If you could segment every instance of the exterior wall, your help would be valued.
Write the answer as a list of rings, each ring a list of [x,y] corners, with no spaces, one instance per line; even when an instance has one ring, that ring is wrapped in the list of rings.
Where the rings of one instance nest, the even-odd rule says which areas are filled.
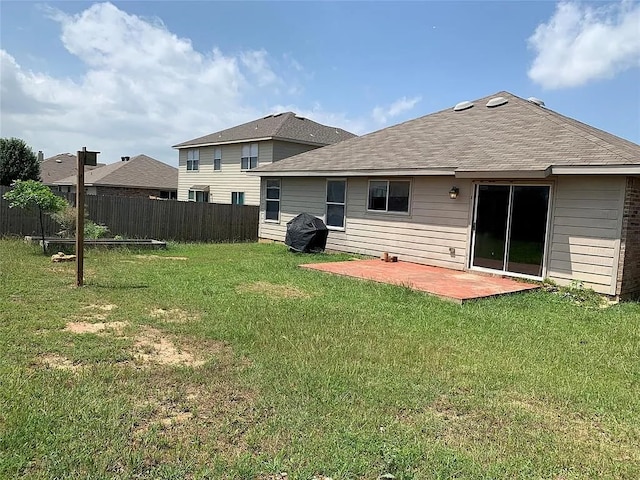
[[[179,149],[179,163],[178,200],[187,201],[189,188],[194,185],[208,185],[210,189],[209,199],[213,203],[231,204],[231,192],[244,192],[244,200],[246,205],[260,205],[260,177],[252,176],[241,170],[241,159],[242,143],[237,144],[221,145],[221,170],[214,171],[214,153],[215,147],[199,147],[200,162],[198,171],[186,171],[187,157],[187,149]],[[258,165],[270,164],[273,160],[273,141],[268,141],[258,142]]]
[[[346,222],[344,231],[330,230],[326,247],[330,249],[377,256],[386,251],[407,261],[463,270],[466,264],[470,218],[472,186],[470,180],[455,180],[451,177],[413,177],[411,185],[409,214],[392,214],[367,211],[368,178],[348,178],[347,183]],[[280,219],[278,223],[265,222],[265,203],[261,202],[259,237],[283,242],[286,234],[286,223],[301,212],[307,212],[324,219],[326,214],[326,178],[281,178],[281,192]],[[454,184],[461,189],[457,200],[450,199],[448,192]],[[263,181],[263,199],[265,185]]]
[[[639,289],[640,273],[640,179],[629,180],[614,176],[557,177],[552,190],[551,218],[549,225],[545,276],[562,285],[567,285],[576,280],[600,293],[612,295]],[[330,230],[327,245],[328,249],[378,256],[385,251],[399,256],[402,260],[461,270],[468,267],[473,186],[471,181],[444,177],[413,177],[411,186],[410,213],[406,215],[367,212],[368,178],[347,178],[346,222],[344,231]],[[260,238],[283,241],[286,234],[286,223],[302,211],[325,219],[326,178],[299,178],[283,177],[281,181],[280,222],[265,222],[265,183],[263,178],[259,233]],[[623,204],[625,200],[625,182],[631,182],[627,192],[624,214],[626,228],[625,249],[621,249],[620,233],[623,225]],[[461,192],[456,200],[449,199],[448,192],[452,185],[458,186]],[[618,276],[618,262],[622,257],[626,271]]]
[[[627,177],[626,182],[622,227],[618,274],[617,279],[616,293],[623,298],[640,298],[640,177]]]
[[[273,162],[275,162],[283,159],[289,157],[312,150],[319,147],[314,146],[282,141],[273,141]]]
[[[616,295],[618,265],[625,184],[625,178],[612,176],[574,176],[570,177],[558,177],[555,190],[550,238],[550,245],[547,266],[547,277],[562,285],[570,284],[572,280],[582,281],[585,287],[590,287],[597,292],[612,295]]]

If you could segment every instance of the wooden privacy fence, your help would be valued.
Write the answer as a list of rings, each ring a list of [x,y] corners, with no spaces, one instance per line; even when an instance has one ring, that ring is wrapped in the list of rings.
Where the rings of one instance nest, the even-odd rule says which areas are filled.
[[[205,242],[228,242],[257,241],[259,207],[253,206],[155,200],[142,198],[111,196],[94,196],[86,195],[85,200],[86,209],[89,219],[99,224],[107,225],[111,236],[120,235],[127,238],[150,238],[162,240]],[[1,197],[10,188],[0,186],[0,236],[7,235],[39,235],[40,231],[39,221],[37,213],[9,207],[7,202]],[[52,236],[62,228],[54,221],[49,216],[45,216],[45,235]],[[75,204],[75,196],[71,194],[62,194],[71,204]]]

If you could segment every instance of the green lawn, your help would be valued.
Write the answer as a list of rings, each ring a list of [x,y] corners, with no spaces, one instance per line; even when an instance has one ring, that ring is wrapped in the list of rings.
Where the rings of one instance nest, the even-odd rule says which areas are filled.
[[[627,303],[603,309],[575,305],[570,298],[541,291],[456,305],[402,288],[343,278],[297,268],[301,262],[347,260],[347,255],[308,256],[289,253],[284,246],[260,244],[210,245],[174,245],[167,252],[86,251],[86,288],[75,289],[75,264],[53,264],[34,247],[6,239],[0,242],[0,478],[227,478],[273,480],[286,471],[289,479],[374,479],[385,473],[400,479],[463,478],[617,478],[640,479],[640,304]]]

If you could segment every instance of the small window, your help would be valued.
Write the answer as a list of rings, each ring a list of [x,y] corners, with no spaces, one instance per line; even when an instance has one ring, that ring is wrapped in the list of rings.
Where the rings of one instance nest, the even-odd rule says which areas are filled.
[[[344,229],[345,225],[346,197],[346,180],[327,180],[326,209],[326,224],[328,228],[340,229]]]
[[[187,152],[187,171],[195,171],[199,170],[199,149],[188,149]]]
[[[244,192],[232,192],[231,197],[231,203],[237,205],[244,205]]]
[[[280,179],[268,179],[266,182],[266,206],[265,219],[268,221],[279,221],[280,211]]]
[[[409,213],[410,181],[371,180],[369,184],[368,209],[372,211],[390,212]]]
[[[253,143],[251,144],[246,144],[242,146],[241,170],[246,170],[256,168],[258,165],[258,143]]]
[[[221,169],[221,157],[222,157],[221,153],[221,149],[220,147],[216,147],[214,151],[214,170],[216,171],[220,171]]]
[[[188,193],[188,200],[191,201],[195,202],[208,203],[209,201],[209,192],[202,191],[198,190],[189,190]]]

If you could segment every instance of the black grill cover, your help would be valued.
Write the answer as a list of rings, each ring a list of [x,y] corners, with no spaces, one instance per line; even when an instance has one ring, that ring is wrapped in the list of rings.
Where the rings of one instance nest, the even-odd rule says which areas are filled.
[[[295,251],[309,253],[316,253],[324,251],[328,234],[328,230],[325,224],[321,219],[307,213],[301,213],[287,223],[287,231],[285,240],[285,244]]]

